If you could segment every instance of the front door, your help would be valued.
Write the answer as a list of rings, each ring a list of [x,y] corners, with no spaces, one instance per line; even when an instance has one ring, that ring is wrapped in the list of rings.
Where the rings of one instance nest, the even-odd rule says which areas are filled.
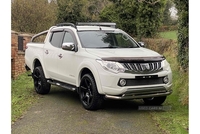
[[[65,82],[69,84],[75,85],[75,74],[77,70],[74,69],[77,68],[73,66],[76,65],[76,52],[74,51],[67,50],[63,50],[61,47],[57,52],[57,53],[59,56],[57,60],[57,69],[59,77],[59,80],[63,82]],[[69,31],[65,31],[63,41],[63,43],[72,43],[76,44],[77,43],[75,37],[74,35],[73,37],[73,33]]]

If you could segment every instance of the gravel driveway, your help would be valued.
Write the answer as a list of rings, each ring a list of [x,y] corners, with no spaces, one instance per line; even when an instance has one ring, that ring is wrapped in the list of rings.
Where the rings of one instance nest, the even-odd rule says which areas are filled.
[[[138,106],[143,104],[139,101],[134,100],[132,101],[127,101],[107,100],[104,105],[102,109],[95,111],[88,111],[83,108],[77,94],[73,92],[60,88],[52,86],[50,93],[41,97],[38,102],[33,105],[22,118],[15,122],[12,126],[12,134],[163,134],[163,131],[160,130],[150,116],[149,111],[144,111],[138,110]]]

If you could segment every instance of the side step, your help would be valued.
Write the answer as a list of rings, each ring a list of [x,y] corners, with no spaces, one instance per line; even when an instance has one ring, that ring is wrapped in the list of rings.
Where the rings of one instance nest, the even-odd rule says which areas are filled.
[[[55,81],[51,80],[47,80],[47,82],[53,85],[54,85],[67,89],[71,91],[76,91],[77,89],[77,87],[72,85],[61,82],[57,81],[53,80]]]

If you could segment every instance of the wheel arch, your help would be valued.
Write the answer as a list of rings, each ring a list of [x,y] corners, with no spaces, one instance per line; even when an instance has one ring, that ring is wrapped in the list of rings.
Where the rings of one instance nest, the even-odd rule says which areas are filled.
[[[34,67],[35,68],[39,66],[41,66],[43,70],[45,76],[47,79],[46,75],[47,77],[46,72],[46,70],[45,70],[43,65],[39,59],[37,58],[35,58],[33,62],[33,66],[32,67],[34,71]]]
[[[84,75],[85,74],[92,74],[93,77],[95,81],[97,88],[97,89],[99,93],[99,94],[103,94],[103,90],[102,89],[100,80],[98,72],[95,67],[96,66],[92,65],[94,67],[87,66],[83,66],[80,70],[78,76],[76,77],[76,81],[77,83],[76,84],[78,88],[80,85],[81,79]]]
[[[38,61],[40,60],[36,58],[34,61],[33,66],[33,68],[35,68],[39,66],[43,67],[42,66],[42,65],[40,61]]]

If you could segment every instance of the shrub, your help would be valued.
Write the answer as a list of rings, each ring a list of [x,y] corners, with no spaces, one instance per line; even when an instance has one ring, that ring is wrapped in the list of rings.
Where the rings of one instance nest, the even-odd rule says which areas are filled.
[[[177,25],[173,25],[171,26],[162,26],[159,28],[159,32],[171,31],[175,31],[178,30],[178,26]]]
[[[166,39],[157,39],[147,38],[143,38],[142,41],[144,42],[146,47],[156,51],[157,52],[161,54],[162,54],[167,51],[170,51],[172,44],[173,46],[176,42],[177,41]],[[176,52],[175,53],[176,55]]]

